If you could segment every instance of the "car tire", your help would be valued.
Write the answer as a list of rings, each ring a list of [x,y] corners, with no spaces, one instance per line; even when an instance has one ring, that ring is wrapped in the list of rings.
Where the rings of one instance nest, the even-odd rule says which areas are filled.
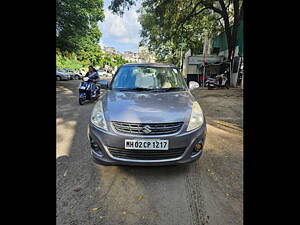
[[[83,99],[79,98],[79,104],[81,105],[85,104],[84,103]]]
[[[75,80],[79,80],[80,78],[77,74],[75,77]]]
[[[60,76],[56,76],[56,81],[61,81],[62,80]]]

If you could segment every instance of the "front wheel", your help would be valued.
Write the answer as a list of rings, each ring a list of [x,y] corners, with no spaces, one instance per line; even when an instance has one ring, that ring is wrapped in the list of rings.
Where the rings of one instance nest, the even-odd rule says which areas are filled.
[[[56,76],[56,80],[59,81],[61,81],[61,77],[60,76]]]
[[[81,98],[79,98],[79,104],[82,105],[84,104],[84,100]]]

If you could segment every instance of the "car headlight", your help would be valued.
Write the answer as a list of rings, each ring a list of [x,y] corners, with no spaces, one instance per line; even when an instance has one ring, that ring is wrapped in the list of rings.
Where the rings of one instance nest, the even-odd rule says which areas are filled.
[[[98,101],[95,105],[92,112],[91,117],[91,123],[95,125],[95,126],[105,130],[107,130],[107,125],[105,120],[103,111],[102,102],[100,101]]]
[[[204,117],[203,112],[198,102],[193,102],[192,108],[192,112],[190,118],[189,124],[187,130],[188,131],[194,130],[195,129],[201,127],[204,121]]]

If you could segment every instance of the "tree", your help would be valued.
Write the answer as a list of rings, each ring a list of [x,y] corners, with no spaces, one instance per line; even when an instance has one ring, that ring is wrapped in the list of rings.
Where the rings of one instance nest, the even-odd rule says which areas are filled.
[[[243,1],[241,0],[226,0],[228,1],[222,0],[198,0],[198,2],[194,9],[192,13],[187,16],[191,17],[204,10],[211,10],[215,13],[220,15],[222,20],[223,20],[224,25],[224,29],[226,34],[228,50],[228,58],[230,59],[231,55],[234,51],[237,43],[237,33],[240,22],[243,18]],[[232,12],[233,16],[233,18],[232,27],[231,24],[230,18]],[[230,11],[230,6],[233,5],[233,12]],[[204,6],[204,8],[200,9],[198,8],[202,6]]]
[[[89,35],[90,29],[97,29],[97,21],[103,21],[104,17],[103,4],[103,0],[56,0],[56,31],[57,35],[56,42],[57,47],[64,51],[66,50],[72,52],[78,50],[80,47],[81,41],[80,43],[81,38]]]
[[[224,29],[226,34],[229,53],[234,51],[237,41],[237,33],[240,22],[243,17],[243,0],[144,0],[143,3],[150,6],[156,11],[154,14],[160,18],[159,24],[167,24],[166,22],[172,22],[168,24],[172,27],[180,27],[179,31],[185,31],[187,35],[188,33],[191,34],[189,28],[195,28],[195,18],[200,18],[211,17],[215,23],[216,22],[222,20],[224,25]],[[115,13],[122,15],[125,9],[129,9],[136,2],[133,0],[112,0],[111,4],[109,8],[111,10]],[[211,20],[205,20],[209,23],[203,23],[204,27],[214,29],[213,23],[210,23]],[[233,5],[233,11],[232,13],[229,6]],[[230,19],[231,13],[233,18],[232,23]],[[220,18],[216,18],[216,14],[220,16]],[[229,59],[232,54],[228,54]],[[213,12],[215,14],[207,13],[209,12]]]
[[[143,45],[147,45],[151,50],[155,52],[158,60],[163,62],[167,61],[179,65],[180,58],[185,51],[191,48],[192,54],[200,54],[203,49],[203,44],[201,38],[204,39],[202,34],[206,33],[211,35],[216,32],[219,26],[216,19],[214,19],[215,15],[211,15],[210,13],[206,12],[193,17],[183,23],[182,22],[191,11],[193,7],[186,7],[186,2],[181,0],[173,0],[173,4],[158,4],[157,7],[153,7],[153,2],[150,0],[142,2],[143,8],[139,10],[140,15],[139,20],[142,26],[142,30],[141,35],[143,39],[141,43]]]
[[[63,56],[66,56],[66,54],[73,53],[76,55],[76,60],[80,61],[85,65],[92,64],[97,65],[101,57],[101,50],[98,44],[101,34],[99,30],[97,25],[98,21],[103,21],[104,17],[103,4],[103,0],[56,0],[56,8],[57,12],[56,17],[56,28],[57,34],[56,41],[56,45],[61,51]]]

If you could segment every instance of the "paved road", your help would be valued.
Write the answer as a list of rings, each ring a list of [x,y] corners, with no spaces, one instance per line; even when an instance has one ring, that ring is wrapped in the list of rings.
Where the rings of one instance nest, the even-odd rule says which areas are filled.
[[[94,164],[90,157],[87,135],[87,125],[94,103],[81,106],[78,103],[78,88],[80,81],[57,82],[57,215],[57,225],[97,225],[134,224],[138,225],[145,224],[183,225],[222,224],[242,224],[242,191],[243,185],[242,178],[243,174],[242,167],[242,149],[243,141],[241,132],[235,129],[231,132],[208,125],[207,141],[203,158],[195,163],[182,166],[154,167],[107,167]]]

